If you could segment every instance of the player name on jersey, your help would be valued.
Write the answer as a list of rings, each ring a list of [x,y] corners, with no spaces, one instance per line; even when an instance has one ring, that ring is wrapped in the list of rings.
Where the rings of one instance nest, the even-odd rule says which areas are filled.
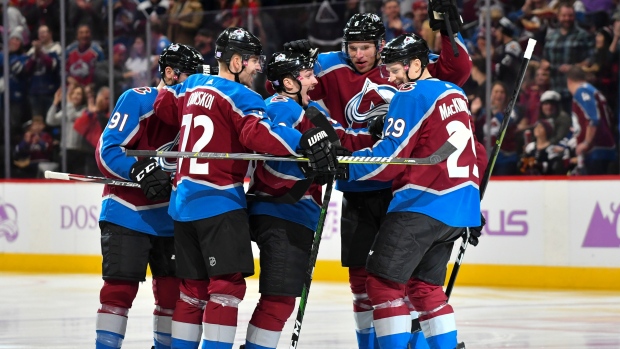
[[[210,110],[215,97],[211,94],[206,92],[196,91],[194,91],[190,96],[186,106],[197,105],[201,106]]]
[[[444,120],[456,113],[463,111],[468,112],[468,107],[466,102],[461,98],[452,98],[452,104],[448,104],[444,103],[439,106],[439,108],[442,120]]]

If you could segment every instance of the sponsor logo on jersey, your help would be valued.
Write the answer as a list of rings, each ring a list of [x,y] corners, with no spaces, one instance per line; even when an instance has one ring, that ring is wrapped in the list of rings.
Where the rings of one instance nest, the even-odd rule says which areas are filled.
[[[617,234],[618,218],[620,215],[620,204],[614,208],[614,203],[609,204],[612,215],[611,217],[603,214],[599,202],[597,201],[586,232],[582,247],[620,247],[620,239]]]
[[[451,104],[442,103],[439,108],[442,120],[444,120],[453,115],[459,112],[465,112],[469,113],[469,110],[467,104],[463,98],[453,98]]]
[[[369,79],[367,78],[361,91],[351,98],[345,107],[345,117],[350,127],[355,123],[364,123],[380,115],[386,115],[390,102],[397,90],[394,86],[374,83]]]
[[[18,215],[15,206],[4,202],[0,198],[0,238],[4,237],[9,242],[16,240],[19,234],[18,229],[17,219]]]

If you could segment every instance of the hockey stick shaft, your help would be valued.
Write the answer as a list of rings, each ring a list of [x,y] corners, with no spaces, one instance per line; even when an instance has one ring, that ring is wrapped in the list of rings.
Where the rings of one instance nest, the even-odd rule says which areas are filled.
[[[140,188],[140,184],[134,182],[114,179],[102,177],[81,175],[77,174],[66,173],[50,171],[45,171],[44,176],[48,179],[54,179],[72,181],[76,181],[92,183],[103,184],[128,187]]]
[[[504,112],[504,117],[500,126],[500,130],[491,154],[489,158],[489,162],[479,187],[481,201],[483,198],[498,155],[509,124],[511,114],[516,103],[527,68],[537,40],[529,39],[520,68],[515,86],[510,100]],[[445,293],[449,300],[451,294],[466,250],[468,246],[470,234],[469,227],[465,236],[463,236],[463,241],[460,247]]]
[[[299,341],[300,333],[311,284],[313,272],[315,267],[320,243],[322,235],[326,216],[333,187],[334,177],[330,175],[326,188],[318,222],[309,258],[309,263],[307,272],[301,295],[291,340],[290,349],[296,349]]]
[[[361,156],[338,156],[339,163],[358,164],[400,165],[433,165],[444,161],[453,153],[457,150],[457,146],[468,141],[467,136],[462,133],[455,132],[441,147],[430,156],[423,158],[407,158],[372,156],[365,157]],[[241,153],[192,152],[179,152],[148,150],[128,150],[126,152],[126,156],[151,157],[180,158],[194,158],[224,160],[238,160],[249,161],[253,160],[266,161],[303,162],[308,162],[309,158],[299,157],[283,157],[265,154]]]

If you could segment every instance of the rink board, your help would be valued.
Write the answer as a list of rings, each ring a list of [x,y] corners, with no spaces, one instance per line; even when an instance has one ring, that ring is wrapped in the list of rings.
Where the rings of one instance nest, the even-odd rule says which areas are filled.
[[[557,177],[552,180],[497,178],[491,181],[482,204],[487,223],[479,246],[468,248],[457,284],[468,285],[548,288],[620,289],[620,241],[617,222],[620,215],[620,182],[618,177],[603,177],[595,179],[569,179]],[[0,181],[0,271],[67,273],[101,273],[101,266],[98,221],[102,186],[97,184],[45,181]],[[340,266],[340,232],[339,225],[341,193],[334,192],[328,213],[315,274],[315,280],[348,281],[346,270]],[[259,253],[255,247],[255,259]]]

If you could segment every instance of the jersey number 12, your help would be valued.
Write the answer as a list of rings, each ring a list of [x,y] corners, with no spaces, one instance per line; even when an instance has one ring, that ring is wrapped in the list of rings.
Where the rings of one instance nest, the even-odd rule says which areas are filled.
[[[201,152],[212,139],[214,132],[214,125],[212,120],[206,115],[198,115],[193,118],[193,114],[185,114],[182,119],[181,132],[183,136],[180,152],[181,151]],[[197,158],[190,159],[189,172],[191,174],[200,174],[205,175],[209,173],[209,163],[199,163]],[[202,128],[202,132],[196,131],[191,133],[200,136],[191,147],[191,150],[187,149],[189,136],[192,129],[197,129],[198,127]],[[178,164],[180,170],[182,168],[183,158],[180,158]]]

